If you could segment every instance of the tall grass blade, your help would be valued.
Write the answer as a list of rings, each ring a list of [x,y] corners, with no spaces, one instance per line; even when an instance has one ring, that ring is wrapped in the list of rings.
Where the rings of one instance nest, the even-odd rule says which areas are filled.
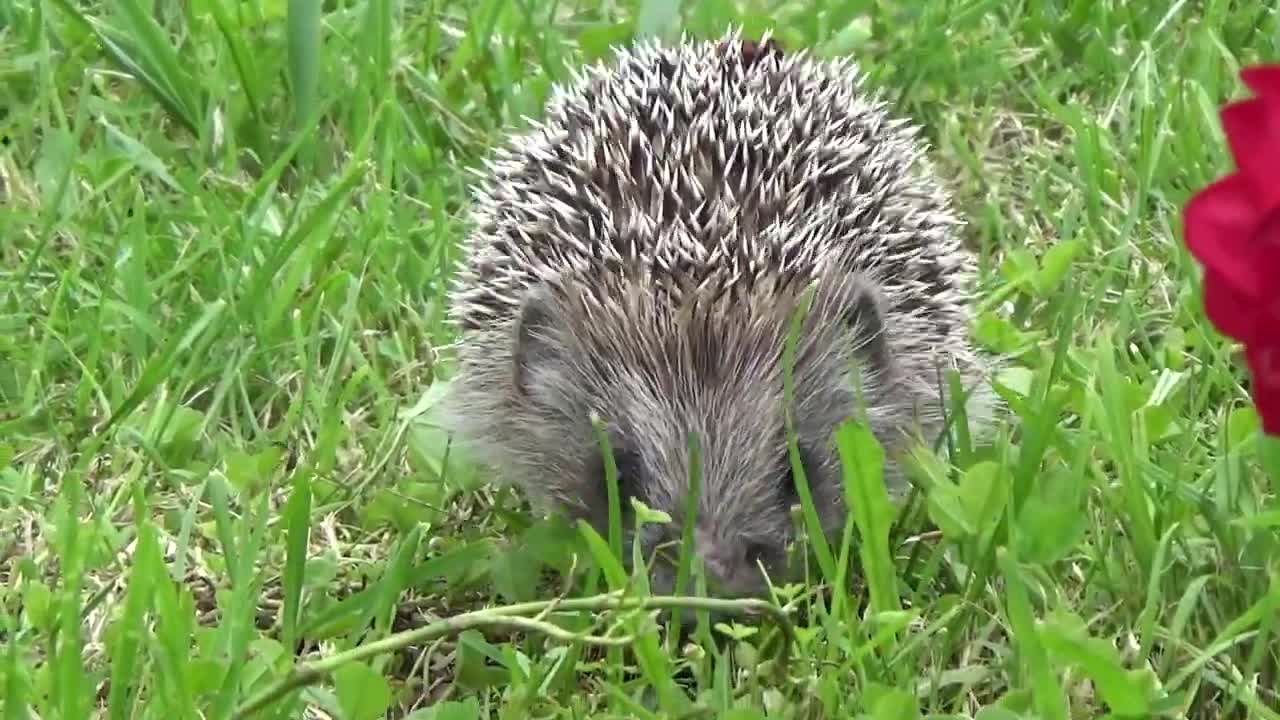
[[[697,520],[697,512],[702,484],[703,467],[701,442],[699,436],[690,432],[687,446],[689,450],[689,488],[685,500],[681,542],[674,591],[675,595],[683,595],[688,584],[692,562],[692,554],[695,550],[694,545],[694,532]]]
[[[800,499],[807,537],[814,551],[824,578],[829,582],[834,581],[838,575],[834,557],[813,503],[813,499],[808,483],[795,426],[795,401],[794,370],[798,348],[806,317],[813,299],[813,293],[812,289],[803,296],[798,308],[793,314],[791,326],[783,348],[784,422],[789,452],[789,459],[796,486],[797,493]]]
[[[608,510],[608,541],[610,550],[614,558],[622,560],[622,534],[621,501],[619,486],[618,467],[604,422],[599,418],[593,418],[592,424],[604,463]]]
[[[1054,674],[1046,649],[1040,639],[1030,600],[1014,555],[1011,551],[1001,548],[996,551],[997,561],[1006,581],[1006,611],[1024,675],[1029,679],[1035,707],[1039,717],[1049,720],[1067,720],[1068,716],[1063,691]]]
[[[62,11],[85,30],[95,36],[108,55],[127,73],[139,81],[164,109],[189,132],[199,138],[202,124],[198,118],[197,103],[191,94],[198,85],[192,77],[183,70],[175,50],[165,37],[163,31],[147,13],[133,0],[120,0],[119,8],[128,20],[137,46],[134,54],[121,46],[93,20],[82,13],[67,0],[52,0]]]
[[[26,683],[25,663],[19,663],[24,649],[23,643],[18,640],[16,630],[12,622],[6,622],[6,631],[8,639],[4,656],[3,673],[4,682],[3,693],[4,702],[1,708],[4,720],[27,720],[31,718]]]
[[[320,73],[321,0],[289,0],[287,23],[288,53],[288,71],[294,104],[294,115],[295,129],[301,129],[314,114]]]
[[[61,717],[70,718],[86,717],[88,710],[89,685],[82,659],[83,639],[81,622],[85,542],[80,514],[82,508],[81,473],[77,472],[66,479],[59,497],[62,511],[57,532],[60,567],[60,584],[56,595],[59,621],[54,636],[50,638],[50,663],[54,673],[52,692]]]
[[[227,45],[237,72],[237,79],[243,92],[251,119],[249,132],[251,146],[260,157],[264,157],[267,151],[268,119],[264,116],[263,105],[262,76],[253,54],[244,41],[242,29],[229,15],[223,3],[229,0],[209,0],[208,7],[213,16],[219,31]]]
[[[226,301],[216,300],[208,307],[197,321],[185,334],[178,336],[158,355],[147,364],[130,394],[114,411],[99,433],[103,437],[112,428],[126,418],[170,376],[179,359],[209,328],[217,326],[226,307]]]
[[[110,691],[108,697],[108,716],[113,720],[124,720],[128,712],[128,703],[134,699],[133,693],[136,687],[136,674],[146,634],[146,611],[150,607],[153,591],[150,574],[152,559],[146,555],[157,546],[151,537],[154,531],[144,512],[137,512],[135,521],[138,537],[137,553],[134,557],[124,603],[124,611],[115,625],[111,653],[112,657]],[[141,509],[146,509],[140,499],[136,504]]]
[[[292,651],[298,642],[297,629],[301,611],[301,597],[306,575],[308,544],[310,535],[312,498],[309,469],[300,468],[295,479],[294,487],[284,511],[284,519],[286,526],[286,556],[283,576],[282,639],[285,647]]]

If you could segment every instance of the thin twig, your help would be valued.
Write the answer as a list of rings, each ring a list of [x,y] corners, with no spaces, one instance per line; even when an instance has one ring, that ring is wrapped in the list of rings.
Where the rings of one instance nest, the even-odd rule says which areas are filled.
[[[767,615],[783,633],[782,666],[786,666],[791,646],[795,640],[794,629],[784,611],[767,601],[755,599],[732,600],[692,597],[665,597],[625,598],[617,592],[585,598],[530,602],[476,611],[437,621],[422,627],[397,633],[314,662],[300,665],[289,674],[246,702],[235,714],[236,719],[246,718],[279,700],[294,690],[319,682],[343,665],[399,650],[409,646],[460,633],[470,629],[503,627],[535,631],[563,641],[613,646],[632,643],[632,637],[604,637],[569,632],[556,625],[527,617],[552,609],[554,613],[615,610],[655,610],[683,608],[741,615]]]

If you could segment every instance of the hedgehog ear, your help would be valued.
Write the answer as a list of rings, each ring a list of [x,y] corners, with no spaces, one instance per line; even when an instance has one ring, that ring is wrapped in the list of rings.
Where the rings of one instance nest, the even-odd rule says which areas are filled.
[[[886,320],[883,295],[872,281],[859,275],[853,275],[848,278],[841,294],[841,315],[853,338],[856,354],[868,361],[870,367],[879,370],[887,369],[891,362],[891,354],[886,334]]]
[[[517,394],[523,396],[529,394],[529,369],[556,357],[555,334],[556,330],[550,294],[543,287],[535,287],[526,296],[521,304],[514,328],[512,354],[513,363],[512,372],[513,386]]]

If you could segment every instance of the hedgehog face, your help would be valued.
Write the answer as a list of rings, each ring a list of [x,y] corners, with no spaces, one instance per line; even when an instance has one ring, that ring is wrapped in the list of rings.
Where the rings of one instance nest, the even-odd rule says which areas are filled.
[[[787,546],[793,535],[792,506],[799,504],[785,430],[783,352],[797,295],[770,292],[740,299],[729,312],[717,305],[680,312],[651,288],[634,287],[618,305],[586,307],[592,301],[570,293],[532,292],[523,304],[511,344],[510,436],[525,435],[511,457],[521,460],[522,483],[605,532],[608,520],[605,463],[589,418],[595,415],[604,420],[618,472],[624,527],[630,541],[633,528],[630,497],[671,516],[671,524],[645,526],[640,539],[646,558],[653,558],[652,580],[657,592],[671,591],[689,495],[690,435],[695,435],[701,451],[701,487],[693,531],[694,553],[701,559],[711,592],[721,596],[754,596],[789,578]],[[814,503],[828,532],[839,531],[845,517],[839,469],[831,438],[839,424],[857,413],[861,396],[874,428],[888,437],[900,415],[887,400],[892,364],[871,285],[844,278],[820,288],[799,336],[793,368],[797,444]]]

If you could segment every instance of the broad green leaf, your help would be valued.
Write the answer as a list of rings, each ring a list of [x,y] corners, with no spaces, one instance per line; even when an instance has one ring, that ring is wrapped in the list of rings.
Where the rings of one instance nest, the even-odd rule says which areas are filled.
[[[26,579],[23,584],[22,591],[22,606],[27,619],[32,625],[46,632],[52,631],[52,625],[54,617],[53,608],[54,596],[48,585],[37,579]]]
[[[1259,453],[1263,469],[1269,474],[1274,486],[1280,486],[1280,438],[1265,435],[1260,438]]]
[[[750,708],[735,708],[718,715],[721,720],[767,720],[767,716],[762,712],[758,710]]]
[[[738,24],[739,16],[739,8],[735,0],[699,0],[687,4],[687,13],[686,28],[692,34],[706,36],[718,34],[723,31],[726,23]]]
[[[481,720],[481,711],[478,700],[474,696],[462,701],[448,701],[440,703],[429,709],[424,711],[423,720]]]
[[[1088,519],[1084,506],[1083,489],[1072,474],[1064,471],[1040,479],[1024,502],[1017,519],[1018,531],[1019,555],[1031,563],[1050,564],[1063,558],[1075,548],[1083,536],[1088,524]]]
[[[856,17],[828,41],[823,48],[824,55],[839,57],[853,54],[862,49],[873,36],[871,18],[865,15],[861,15]]]
[[[1251,405],[1245,405],[1231,410],[1227,415],[1226,430],[1226,439],[1229,448],[1236,448],[1253,439],[1261,426],[1261,420],[1257,413],[1256,408]]]
[[[1116,715],[1127,717],[1146,717],[1150,710],[1150,700],[1154,692],[1154,677],[1147,671],[1130,671],[1126,669],[1114,645],[1102,639],[1090,637],[1083,620],[1071,614],[1059,612],[1047,619],[1041,626],[1039,631],[1047,650],[1061,660],[1079,666],[1091,680],[1099,695]]]
[[[984,537],[996,528],[1009,497],[1009,487],[1006,479],[1001,473],[999,465],[992,461],[984,461],[967,468],[958,485],[943,481],[930,490],[928,505],[929,516],[947,536],[957,540],[968,537]]]
[[[29,694],[29,680],[26,676],[25,663],[19,663],[19,658],[25,654],[24,644],[14,639],[13,627],[7,629],[9,639],[3,658],[3,672],[0,672],[0,681],[4,681],[0,688],[4,701],[2,706],[7,710],[5,720],[26,720],[29,716],[26,710]]]
[[[392,697],[386,680],[368,665],[360,662],[354,662],[344,665],[334,672],[333,678],[336,693],[343,715],[343,720],[373,720],[381,718],[390,705]]]
[[[864,705],[870,712],[870,719],[875,720],[915,720],[920,717],[919,703],[913,694],[899,688],[890,687],[876,683],[869,683],[864,692],[863,697]]]
[[[539,586],[543,566],[532,550],[523,543],[513,543],[493,556],[490,574],[495,588],[508,602],[515,603],[537,600],[542,589]]]
[[[974,716],[974,720],[1023,720],[1023,716],[1010,710],[996,706],[988,706],[983,708]]]
[[[459,635],[457,645],[456,676],[459,682],[465,687],[476,690],[503,685],[509,676],[502,667],[491,667],[486,661],[492,660],[500,665],[505,661],[501,652],[486,640],[478,631],[468,630]]]
[[[1019,552],[1029,562],[1047,565],[1062,559],[1077,546],[1088,526],[1088,519],[1083,509],[1054,504],[1039,496],[1031,496],[1025,503],[1018,520],[1020,526],[1019,537],[1020,544]]]
[[[253,496],[267,487],[270,478],[279,464],[283,454],[282,449],[274,445],[257,452],[238,450],[230,452],[226,460],[226,476],[229,484],[241,495]]]
[[[1252,529],[1273,528],[1280,527],[1280,509],[1273,509],[1256,513],[1243,517],[1237,519],[1233,521],[1238,524]]]
[[[68,130],[50,128],[42,137],[39,151],[34,166],[34,178],[41,197],[41,202],[47,207],[52,207],[62,192],[60,210],[66,210],[72,201],[77,183],[71,182],[63,190],[63,183],[74,171],[77,147],[75,141]]]
[[[1047,250],[1040,261],[1040,268],[1035,278],[1036,291],[1043,297],[1049,297],[1056,290],[1071,267],[1072,263],[1083,247],[1082,243],[1078,240],[1068,240],[1056,243]]]
[[[371,530],[383,525],[388,525],[403,533],[434,522],[439,515],[446,489],[438,482],[406,482],[394,487],[382,487],[374,490],[368,500],[357,512],[362,526]]]
[[[976,534],[977,528],[971,523],[959,488],[948,480],[941,480],[930,489],[927,502],[927,510],[929,518],[943,533],[950,540],[957,542]]]
[[[861,539],[860,552],[864,576],[869,588],[872,613],[879,613],[900,610],[900,603],[897,588],[897,578],[889,542],[889,535],[894,513],[884,481],[883,471],[885,458],[883,449],[868,427],[860,423],[846,422],[837,429],[835,438],[842,469],[843,483],[846,502],[851,511]]]

